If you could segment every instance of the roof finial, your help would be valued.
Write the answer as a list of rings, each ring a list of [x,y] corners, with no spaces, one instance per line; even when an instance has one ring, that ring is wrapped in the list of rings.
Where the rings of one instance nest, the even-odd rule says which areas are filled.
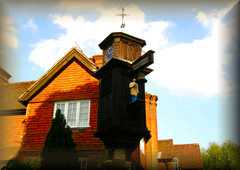
[[[82,52],[83,52],[78,43],[76,42],[78,41],[74,41],[77,48]]]
[[[124,13],[125,9],[123,7],[122,9],[122,13],[121,14],[117,14],[117,16],[121,16],[122,18],[122,23],[120,27],[121,29],[125,28],[125,24],[124,17],[128,15],[129,14]]]

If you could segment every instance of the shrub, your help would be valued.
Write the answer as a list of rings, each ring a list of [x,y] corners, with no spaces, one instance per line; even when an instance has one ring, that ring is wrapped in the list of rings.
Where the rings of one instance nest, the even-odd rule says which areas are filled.
[[[215,143],[211,143],[208,149],[204,150],[203,148],[202,153],[202,158],[203,162],[204,170],[216,170],[214,169],[222,170],[239,170],[240,168],[240,146],[230,141],[228,141],[220,145],[219,145]]]
[[[14,158],[10,160],[9,160],[5,167],[4,167],[0,170],[38,170],[40,167],[40,163],[39,159],[33,159],[19,160],[15,158]]]
[[[76,169],[78,164],[76,151],[75,150],[75,145],[72,138],[72,132],[70,127],[66,125],[66,121],[63,114],[60,113],[62,112],[58,109],[56,112],[56,117],[52,120],[52,124],[48,134],[42,154],[42,158],[41,169]]]

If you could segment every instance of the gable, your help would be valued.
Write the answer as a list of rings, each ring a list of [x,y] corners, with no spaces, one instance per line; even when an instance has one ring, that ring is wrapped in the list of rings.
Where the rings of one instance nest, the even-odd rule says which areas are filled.
[[[29,101],[30,100],[39,93],[52,81],[65,70],[73,63],[78,63],[78,67],[81,67],[87,74],[88,72],[88,76],[93,77],[97,69],[94,63],[90,60],[80,51],[75,48],[73,48],[61,59],[45,74],[37,81],[30,87],[29,86],[28,90],[19,97],[19,101],[23,104],[26,105]],[[71,78],[71,75],[67,75],[70,76]]]
[[[85,69],[83,64],[77,60],[76,59],[72,59],[69,63],[58,72],[49,82],[44,85],[41,89],[29,102],[36,102],[57,101],[69,100],[84,99],[91,98],[90,92],[96,92],[92,95],[97,95],[96,89],[97,91],[98,87],[98,80],[88,71],[90,70]]]

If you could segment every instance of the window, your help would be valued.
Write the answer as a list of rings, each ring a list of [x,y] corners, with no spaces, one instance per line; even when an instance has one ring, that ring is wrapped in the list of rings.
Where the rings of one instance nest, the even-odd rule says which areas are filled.
[[[79,158],[80,165],[80,169],[83,170],[87,170],[88,164],[88,162],[86,158]]]
[[[89,127],[90,115],[90,100],[79,100],[77,101],[67,101],[55,102],[54,107],[54,115],[55,117],[56,110],[59,109],[60,109],[62,114],[64,114],[67,123],[71,128],[78,127],[82,128],[85,127]]]

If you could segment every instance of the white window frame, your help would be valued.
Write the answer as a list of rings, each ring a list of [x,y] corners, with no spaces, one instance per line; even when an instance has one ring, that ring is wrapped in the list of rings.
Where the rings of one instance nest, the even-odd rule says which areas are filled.
[[[88,166],[88,159],[86,158],[79,158],[80,165],[80,169],[83,170],[87,170]],[[84,165],[85,165],[85,166],[84,167]]]
[[[69,100],[65,101],[58,101],[54,102],[54,109],[53,116],[54,118],[57,110],[57,104],[65,104],[64,107],[64,113],[63,113],[66,120],[67,121],[67,116],[69,103],[75,102],[77,103],[76,114],[76,125],[74,126],[70,126],[67,122],[67,126],[68,125],[72,128],[86,128],[90,127],[90,114],[91,100]],[[88,118],[87,125],[85,126],[80,125],[80,118],[79,120],[80,114],[80,104],[81,102],[85,102],[87,101],[88,103]]]
[[[140,141],[139,145],[140,151],[143,153],[141,154],[145,154],[145,141],[143,137]]]

